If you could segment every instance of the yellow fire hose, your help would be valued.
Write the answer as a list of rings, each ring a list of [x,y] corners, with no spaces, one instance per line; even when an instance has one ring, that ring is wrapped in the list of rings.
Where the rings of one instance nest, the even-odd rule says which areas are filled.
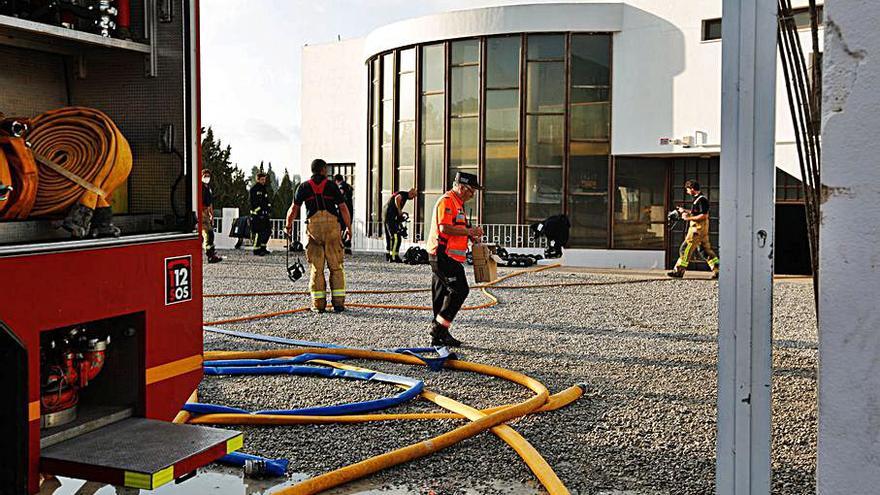
[[[518,433],[504,423],[514,418],[537,412],[551,411],[569,404],[581,396],[583,392],[582,386],[573,386],[551,397],[543,385],[524,375],[497,367],[450,359],[446,364],[448,368],[479,372],[492,376],[504,378],[527,387],[536,392],[536,396],[523,403],[493,407],[482,411],[425,389],[421,396],[452,412],[449,413],[366,414],[342,416],[304,416],[229,414],[211,414],[193,417],[178,415],[178,419],[195,424],[231,424],[276,425],[343,423],[359,423],[372,421],[450,419],[471,419],[471,423],[434,438],[366,460],[314,478],[278,492],[285,495],[317,493],[404,462],[424,456],[489,429],[513,447],[552,495],[569,493],[545,459]],[[501,281],[521,275],[556,268],[560,264],[555,264],[511,273],[485,284],[474,285],[490,299],[485,304],[461,308],[468,310],[487,308],[498,304],[498,299],[486,289],[492,288],[525,288],[640,283],[665,279],[651,279],[610,282],[583,282],[513,286],[497,286]],[[205,355],[206,360],[221,359],[261,359],[302,354],[315,349],[286,350],[249,352],[210,352]],[[323,349],[315,352],[346,355],[357,358],[379,359],[408,364],[424,364],[419,358],[375,351]],[[266,318],[306,311],[309,307],[248,316],[206,323],[213,325]],[[424,306],[355,303],[348,306],[370,308],[418,310],[432,310]],[[241,297],[279,295],[308,295],[306,291],[206,295],[205,297]],[[422,293],[428,289],[400,289],[390,291],[368,290],[348,292],[352,294]],[[342,364],[315,360],[316,363],[347,369],[364,369]]]
[[[477,434],[541,408],[549,399],[549,392],[540,382],[518,372],[488,365],[456,360],[447,360],[444,366],[454,370],[475,372],[504,379],[521,385],[535,392],[535,396],[523,402],[508,406],[474,420],[467,424],[428,440],[409,445],[304,481],[296,485],[277,491],[277,495],[296,495],[315,494],[393,466],[431,454]],[[351,349],[298,348],[266,351],[241,352],[237,351],[205,352],[205,360],[236,359],[268,359],[282,357],[292,357],[311,352],[346,356],[359,359],[372,359],[412,365],[424,365],[423,361],[413,356],[369,350]],[[551,493],[569,493],[565,491]]]

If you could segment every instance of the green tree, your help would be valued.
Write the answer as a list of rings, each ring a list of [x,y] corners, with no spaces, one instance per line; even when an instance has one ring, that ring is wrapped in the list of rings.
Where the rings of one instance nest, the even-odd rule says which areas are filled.
[[[275,193],[272,204],[273,212],[273,218],[285,218],[288,209],[293,201],[294,191],[294,183],[286,169],[284,175],[278,188]]]
[[[222,142],[215,138],[212,128],[208,126],[207,130],[202,128],[203,139],[202,144],[202,167],[211,171],[212,177],[211,187],[214,193],[214,208],[238,208],[240,214],[248,211],[248,200],[247,183],[244,173],[230,161],[231,149],[230,145],[223,146]]]

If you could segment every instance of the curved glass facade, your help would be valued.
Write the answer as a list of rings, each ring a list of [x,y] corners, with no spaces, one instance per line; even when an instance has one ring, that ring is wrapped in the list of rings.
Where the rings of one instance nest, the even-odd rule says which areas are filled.
[[[381,222],[382,206],[393,191],[418,187],[419,196],[407,206],[420,223],[459,170],[478,174],[486,188],[472,203],[474,217],[482,223],[507,224],[531,223],[561,212],[572,219],[571,246],[611,248],[609,197],[613,181],[610,156],[611,35],[603,33],[539,33],[460,39],[408,47],[377,55],[368,62],[370,74],[369,144],[369,220]]]

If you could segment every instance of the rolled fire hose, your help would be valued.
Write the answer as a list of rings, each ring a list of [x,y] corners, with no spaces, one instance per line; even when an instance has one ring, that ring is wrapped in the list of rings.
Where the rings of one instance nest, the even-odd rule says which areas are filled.
[[[113,121],[101,111],[84,107],[66,107],[41,114],[31,120],[28,139],[31,143],[34,156],[39,164],[39,185],[31,216],[63,214],[78,202],[91,209],[109,206],[109,199],[114,190],[125,182],[132,168],[132,156],[129,144]]]
[[[0,136],[0,183],[13,186],[13,190],[4,202],[0,203],[0,219],[5,220],[24,219],[30,215],[36,198],[38,185],[38,171],[32,155],[26,146],[24,139],[15,137]]]

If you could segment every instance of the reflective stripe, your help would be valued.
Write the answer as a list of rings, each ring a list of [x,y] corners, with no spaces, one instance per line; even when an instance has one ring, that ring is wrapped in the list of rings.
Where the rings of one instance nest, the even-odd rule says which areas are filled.
[[[454,254],[452,255],[466,256],[466,251],[464,250],[458,250],[446,249],[447,253]]]
[[[435,318],[435,321],[440,324],[446,327],[450,327],[452,322],[451,321],[446,319],[438,314]]]
[[[341,290],[332,290],[331,294],[332,294],[333,297],[345,296],[345,290],[343,289]]]
[[[324,291],[311,291],[311,297],[314,299],[324,299],[326,296],[326,292]]]
[[[709,260],[706,262],[713,268],[717,265],[719,264],[719,259],[720,258],[716,257]]]

